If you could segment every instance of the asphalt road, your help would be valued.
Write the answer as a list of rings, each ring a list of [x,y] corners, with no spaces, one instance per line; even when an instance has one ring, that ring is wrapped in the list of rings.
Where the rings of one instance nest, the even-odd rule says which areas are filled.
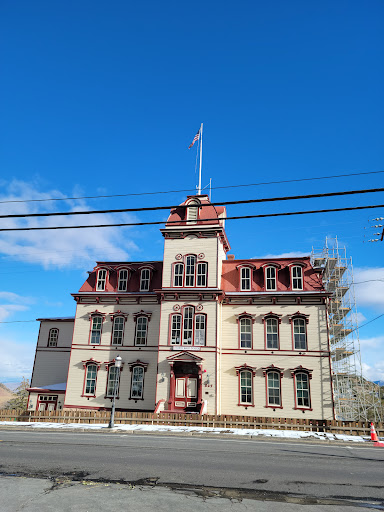
[[[281,442],[266,440],[252,440],[163,435],[140,435],[115,433],[51,432],[0,430],[0,471],[2,475],[16,475],[56,479],[65,478],[78,482],[83,480],[101,483],[119,482],[133,486],[146,485],[174,489],[181,487],[199,489],[200,494],[215,492],[217,496],[258,499],[284,502],[294,496],[298,497],[298,503],[309,504],[316,497],[318,503],[327,503],[348,501],[356,506],[367,504],[384,511],[384,449],[367,447],[313,444],[306,442]]]

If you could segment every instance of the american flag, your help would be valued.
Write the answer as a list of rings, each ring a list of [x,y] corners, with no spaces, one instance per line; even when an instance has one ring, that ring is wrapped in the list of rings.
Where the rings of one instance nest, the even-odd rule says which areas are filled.
[[[189,146],[188,149],[190,149],[195,143],[195,142],[199,140],[200,134],[200,129],[199,129],[194,138],[192,142]]]

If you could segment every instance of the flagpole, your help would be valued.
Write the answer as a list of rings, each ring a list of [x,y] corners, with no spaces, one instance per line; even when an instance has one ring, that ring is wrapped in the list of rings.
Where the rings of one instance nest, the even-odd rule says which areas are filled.
[[[198,191],[198,195],[201,195],[201,179],[202,161],[202,145],[203,127],[203,123],[201,124],[200,133],[200,153],[199,172],[199,178]]]

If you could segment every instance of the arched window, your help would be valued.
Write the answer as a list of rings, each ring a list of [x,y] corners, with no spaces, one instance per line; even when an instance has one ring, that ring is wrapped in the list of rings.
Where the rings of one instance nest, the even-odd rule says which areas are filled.
[[[48,341],[48,347],[57,347],[57,346],[59,331],[57,328],[52,328],[49,330]]]
[[[134,363],[131,363],[129,366],[131,373],[131,380],[130,399],[137,400],[144,400],[144,376],[147,369],[148,363],[144,363],[138,360]]]
[[[122,345],[123,341],[124,331],[125,318],[122,316],[115,316],[113,320],[112,346],[113,345]]]
[[[299,311],[289,317],[289,320],[292,326],[292,344],[294,350],[304,351],[308,350],[307,329],[307,325],[309,321],[309,315],[304,314]]]
[[[86,395],[90,395],[95,396],[96,388],[97,377],[97,373],[99,366],[95,363],[90,362],[85,365],[85,376],[84,389],[83,394]]]
[[[127,269],[122,269],[119,271],[118,280],[118,291],[127,291],[128,279],[129,274]]]
[[[242,364],[244,365],[235,368],[239,381],[239,399],[238,406],[254,406],[254,395],[253,382],[256,368],[251,367],[246,364]]]
[[[97,279],[96,290],[99,291],[104,291],[106,287],[107,275],[108,273],[106,269],[99,269],[97,273]]]
[[[307,409],[311,410],[310,381],[312,377],[312,371],[302,367],[303,366],[299,366],[291,370],[291,373],[294,380],[295,402],[295,409]]]
[[[188,224],[192,224],[197,221],[200,202],[197,200],[191,200],[188,204],[187,212],[187,216]]]
[[[265,272],[266,290],[276,290],[276,268],[272,266],[268,266],[265,270]]]
[[[281,406],[281,389],[280,374],[277,372],[271,371],[266,374],[267,382],[267,402],[268,406]]]
[[[173,265],[173,285],[176,287],[182,287],[183,285],[184,263],[177,263]]]
[[[270,317],[265,319],[266,342],[266,349],[279,349],[279,332],[278,321],[275,317]]]
[[[240,337],[240,348],[245,348],[243,349],[252,348],[252,322],[251,318],[247,317],[242,317],[239,319]]]
[[[109,364],[108,369],[107,383],[106,396],[107,397],[119,396],[120,378],[120,374],[121,368],[117,368],[114,364]],[[116,387],[116,392],[115,390]]]
[[[240,278],[241,290],[244,291],[250,291],[251,289],[251,268],[247,267],[242,267],[240,270],[241,280]]]
[[[195,285],[195,278],[196,260],[196,256],[194,255],[187,255],[186,258],[185,279],[185,286],[188,287],[194,287]]]
[[[138,316],[136,319],[135,346],[145,346],[147,341],[148,320],[147,316]]]
[[[101,343],[102,328],[103,320],[103,316],[95,314],[91,316],[91,323],[90,338],[90,342],[88,342],[92,345],[97,345]]]
[[[292,290],[302,290],[303,288],[303,270],[301,266],[292,266],[291,269],[291,276]]]
[[[140,291],[149,291],[150,285],[150,269],[145,268],[141,270],[140,287]]]
[[[206,342],[206,315],[201,313],[195,313],[195,308],[191,306],[187,306],[183,308],[181,313],[175,313],[170,316],[170,345],[186,345],[205,346]]]

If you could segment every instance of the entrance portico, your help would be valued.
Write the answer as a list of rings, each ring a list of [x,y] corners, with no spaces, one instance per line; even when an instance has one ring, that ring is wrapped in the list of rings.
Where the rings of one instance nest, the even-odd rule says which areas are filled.
[[[199,412],[202,404],[202,365],[203,359],[187,351],[168,356],[167,360],[170,365],[170,382],[168,406],[168,410],[172,410],[182,412]]]

